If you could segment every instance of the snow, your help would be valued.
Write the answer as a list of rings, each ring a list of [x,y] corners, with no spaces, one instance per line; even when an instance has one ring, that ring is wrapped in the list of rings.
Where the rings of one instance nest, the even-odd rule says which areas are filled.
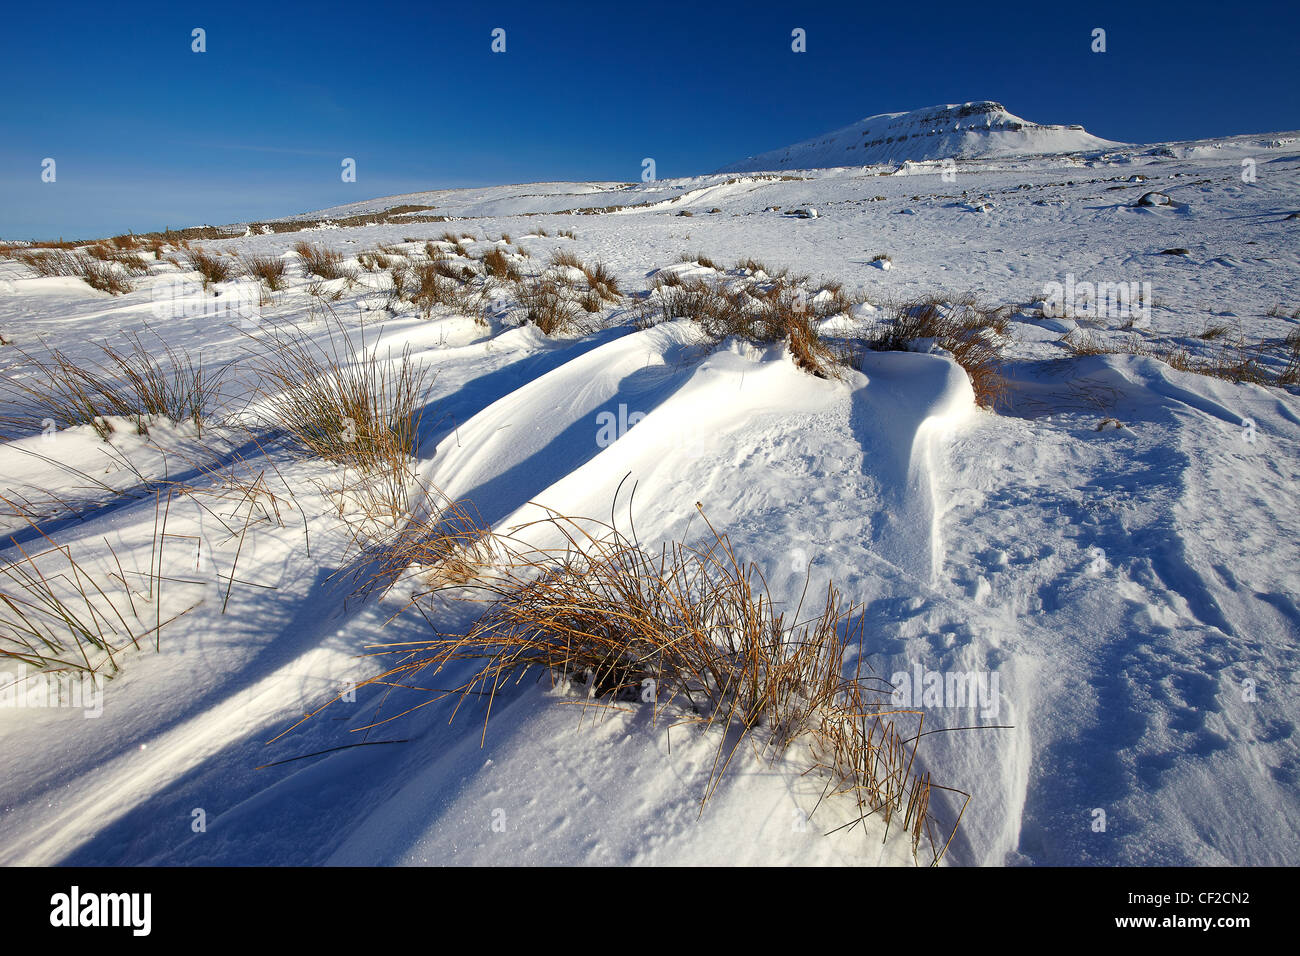
[[[838,382],[800,371],[784,346],[729,339],[709,348],[686,319],[637,330],[625,299],[588,334],[547,337],[509,310],[486,326],[449,312],[388,314],[375,276],[331,304],[346,325],[436,371],[416,477],[472,504],[495,527],[544,540],[544,509],[605,519],[625,475],[637,485],[619,504],[649,547],[702,534],[696,501],[785,603],[834,583],[860,604],[875,673],[997,676],[996,711],[922,700],[926,729],[976,727],[925,737],[917,761],[937,782],[972,794],[944,864],[1296,864],[1300,810],[1299,708],[1300,404],[1294,390],[1217,380],[1135,355],[1072,356],[1059,339],[1076,327],[1116,343],[1133,334],[1198,350],[1220,347],[1197,337],[1211,322],[1275,344],[1296,327],[1300,250],[1286,212],[1300,208],[1300,142],[1278,133],[1257,138],[1258,181],[1241,181],[1244,147],[1098,147],[1098,155],[964,158],[951,182],[941,168],[804,170],[798,178],[713,176],[637,184],[527,184],[370,200],[302,217],[308,223],[423,201],[464,220],[243,235],[201,244],[209,250],[280,255],[304,238],[353,256],[380,243],[435,239],[450,226],[489,241],[507,231],[542,265],[554,249],[609,266],[626,293],[646,290],[656,270],[712,279],[719,273],[682,256],[707,255],[725,269],[748,256],[868,294],[873,300],[823,324],[828,333],[880,321],[885,303],[941,289],[1011,304],[1007,405],[977,409],[967,377],[945,354],[876,353]],[[124,654],[94,720],[74,707],[0,706],[0,864],[742,863],[912,865],[906,840],[878,825],[825,835],[854,816],[793,758],[769,764],[739,757],[710,803],[699,806],[716,743],[707,732],[652,723],[646,711],[586,713],[581,691],[525,682],[499,695],[484,734],[483,706],[439,701],[367,730],[428,696],[367,685],[286,733],[302,716],[380,670],[367,645],[422,639],[429,625],[401,609],[409,580],[386,596],[357,597],[340,570],[351,544],[339,467],[244,442],[238,429],[152,423],[144,436],[122,426],[103,442],[86,426],[0,444],[0,494],[37,510],[49,535],[101,574],[150,566],[159,489],[185,483],[169,506],[165,614],[186,612],[152,645]],[[249,340],[240,317],[203,310],[160,318],[153,292],[184,274],[159,261],[129,295],[110,297],[69,279],[37,279],[7,259],[0,274],[0,351],[9,377],[31,374],[13,348],[93,358],[95,342],[151,334],[229,371],[226,410],[244,412]],[[1146,328],[1123,329],[1090,311],[1039,319],[1048,283],[1151,282],[1156,296]],[[295,263],[287,288],[261,310],[257,323],[327,334]],[[213,477],[214,464],[266,487],[259,507]],[[6,505],[0,529],[30,552],[40,537]],[[999,135],[1000,116],[981,112],[953,133],[963,139]],[[1080,130],[1051,131],[1051,150],[1081,151]],[[1182,211],[1138,208],[1140,195],[1164,192]],[[238,542],[215,519],[241,526],[251,516],[232,584]],[[471,610],[450,601],[440,625],[464,624]],[[950,821],[962,801],[940,793],[935,810]],[[557,210],[618,205],[619,214],[565,215]],[[614,442],[598,441],[602,420],[620,422]]]

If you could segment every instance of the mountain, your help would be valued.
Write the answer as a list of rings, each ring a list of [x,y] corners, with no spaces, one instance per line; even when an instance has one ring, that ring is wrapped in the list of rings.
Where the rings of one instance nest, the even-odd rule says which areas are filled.
[[[1045,125],[1034,123],[1009,113],[1002,105],[992,100],[930,107],[908,112],[878,114],[813,139],[767,152],[722,168],[717,172],[745,172],[885,164],[949,158],[1003,157],[1096,150],[1121,145],[1092,135],[1078,125]]]

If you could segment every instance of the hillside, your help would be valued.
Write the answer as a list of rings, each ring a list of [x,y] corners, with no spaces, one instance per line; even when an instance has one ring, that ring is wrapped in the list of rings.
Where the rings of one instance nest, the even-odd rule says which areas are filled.
[[[907,112],[878,114],[813,139],[765,152],[722,168],[719,172],[745,172],[891,164],[914,161],[1018,156],[1093,151],[1121,145],[1092,135],[1078,125],[1041,125],[1013,115],[997,102],[982,101],[930,107]]]

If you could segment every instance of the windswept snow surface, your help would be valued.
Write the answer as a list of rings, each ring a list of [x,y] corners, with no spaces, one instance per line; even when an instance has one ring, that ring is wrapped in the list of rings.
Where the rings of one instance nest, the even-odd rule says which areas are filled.
[[[973,292],[1014,307],[1007,347],[1008,401],[995,411],[977,408],[966,375],[942,353],[871,353],[840,382],[806,375],[783,348],[730,339],[710,348],[686,319],[638,329],[625,302],[591,316],[588,333],[547,338],[510,304],[485,327],[464,316],[383,312],[384,277],[367,273],[333,305],[344,324],[435,371],[417,477],[465,500],[501,531],[534,522],[546,509],[606,519],[626,475],[617,515],[650,547],[703,534],[696,502],[788,606],[833,582],[861,605],[871,667],[918,696],[927,729],[975,728],[924,738],[917,767],[972,796],[945,864],[1297,864],[1300,826],[1300,606],[1300,402],[1293,390],[1221,381],[1130,354],[1075,357],[1058,340],[1077,325],[1114,344],[1131,337],[1201,350],[1223,346],[1199,335],[1220,324],[1275,362],[1300,306],[1300,149],[1281,135],[1258,145],[1121,151],[1107,158],[963,162],[953,183],[925,167],[813,172],[800,179],[704,177],[633,186],[516,187],[426,195],[464,219],[254,236],[204,243],[211,251],[282,255],[302,238],[354,255],[385,242],[415,250],[447,229],[475,234],[480,255],[505,231],[540,264],[556,249],[606,264],[632,297],[647,288],[650,272],[702,252],[724,268],[749,256],[888,301],[926,292]],[[122,427],[105,443],[89,427],[12,435],[0,449],[4,499],[24,505],[86,567],[141,583],[153,560],[159,481],[186,481],[167,514],[162,615],[186,613],[140,650],[126,653],[96,716],[82,707],[19,706],[20,668],[0,665],[0,863],[12,864],[735,863],[912,864],[906,841],[877,823],[827,835],[854,815],[795,760],[766,764],[742,752],[701,812],[716,739],[694,728],[653,725],[648,711],[585,713],[580,690],[529,682],[503,690],[485,727],[482,703],[441,701],[363,730],[429,698],[369,685],[280,737],[300,717],[379,669],[367,646],[428,637],[429,623],[401,610],[410,580],[386,596],[358,596],[338,571],[349,550],[340,469],[259,445],[213,419],[204,431],[158,423],[142,436]],[[166,311],[184,274],[163,260],[119,298],[0,261],[0,332],[7,377],[31,376],[21,354],[53,346],[89,361],[95,342],[154,335],[216,367],[228,362],[227,412],[243,412],[250,332],[294,325],[323,340],[326,326],[291,253],[289,286],[261,308],[251,328],[216,309],[221,297],[190,289],[191,315]],[[1043,319],[1031,305],[1065,282],[1150,282],[1154,304],[1131,324],[1087,315]],[[41,548],[41,536],[6,504],[4,560]],[[984,697],[924,694],[932,675],[984,688]],[[265,483],[260,505],[221,483],[222,468]],[[468,620],[469,606],[448,603],[438,623],[450,631]],[[1178,208],[1137,208],[1148,190],[1168,192]],[[951,822],[962,800],[936,793],[935,813]],[[880,314],[864,308],[827,326],[869,325]],[[555,208],[628,206],[604,215],[557,215]],[[361,205],[376,210],[420,200],[396,197]]]

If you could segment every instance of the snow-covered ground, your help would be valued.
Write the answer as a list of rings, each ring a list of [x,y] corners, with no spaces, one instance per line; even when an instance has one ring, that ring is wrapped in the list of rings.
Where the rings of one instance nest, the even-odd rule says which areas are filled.
[[[158,338],[226,372],[227,412],[242,411],[251,333],[294,324],[321,338],[329,329],[290,248],[304,238],[349,255],[454,231],[475,234],[474,253],[507,232],[538,269],[556,249],[609,267],[627,296],[589,318],[590,334],[546,337],[509,301],[486,327],[460,315],[384,311],[384,276],[367,272],[331,306],[344,324],[434,370],[418,478],[472,504],[498,530],[520,525],[546,508],[604,518],[625,475],[638,483],[630,514],[647,546],[700,535],[697,502],[785,603],[834,583],[862,606],[870,663],[925,713],[925,729],[976,728],[924,737],[916,761],[937,782],[972,795],[945,864],[1296,864],[1300,813],[1300,508],[1300,402],[1294,389],[1227,382],[1126,353],[1076,356],[1059,339],[1077,325],[1106,343],[1138,338],[1208,354],[1238,339],[1277,363],[1300,299],[1300,140],[1291,134],[1072,157],[962,161],[946,176],[938,163],[624,184],[539,184],[397,196],[303,217],[311,222],[417,203],[458,220],[250,235],[195,245],[290,258],[288,285],[245,319],[165,261],[121,297],[0,260],[0,356],[15,381],[33,373],[15,350],[94,358],[97,342]],[[182,423],[100,439],[90,427],[21,435],[0,446],[0,491],[88,569],[134,581],[151,621],[182,615],[130,652],[93,707],[12,706],[40,679],[0,658],[0,825],[0,863],[912,863],[905,840],[878,823],[826,835],[854,816],[851,801],[818,803],[822,785],[791,759],[771,765],[740,753],[713,799],[699,806],[717,742],[695,728],[668,730],[637,706],[596,719],[547,682],[508,687],[484,728],[482,706],[442,701],[362,731],[425,698],[368,685],[282,736],[300,717],[379,669],[366,646],[427,638],[430,626],[394,595],[358,597],[336,572],[350,553],[338,467],[245,442],[243,433],[212,419],[201,435]],[[783,348],[729,339],[711,350],[685,319],[639,330],[630,305],[655,270],[699,254],[726,268],[750,256],[886,302],[930,292],[973,293],[1013,307],[1007,350],[1008,401],[994,411],[976,407],[964,373],[941,354],[873,353],[838,382],[800,371]],[[1041,317],[1050,290],[1100,282],[1150,284],[1135,318]],[[5,561],[50,546],[14,506],[4,506]],[[984,700],[932,697],[928,675],[970,677],[991,692]],[[158,478],[184,483],[159,531]],[[167,568],[160,594],[143,593],[155,558]],[[934,797],[936,816],[951,823],[961,802]],[[260,483],[257,495],[229,484],[226,471]],[[1154,189],[1173,204],[1137,206]],[[596,216],[562,210],[625,206]]]

